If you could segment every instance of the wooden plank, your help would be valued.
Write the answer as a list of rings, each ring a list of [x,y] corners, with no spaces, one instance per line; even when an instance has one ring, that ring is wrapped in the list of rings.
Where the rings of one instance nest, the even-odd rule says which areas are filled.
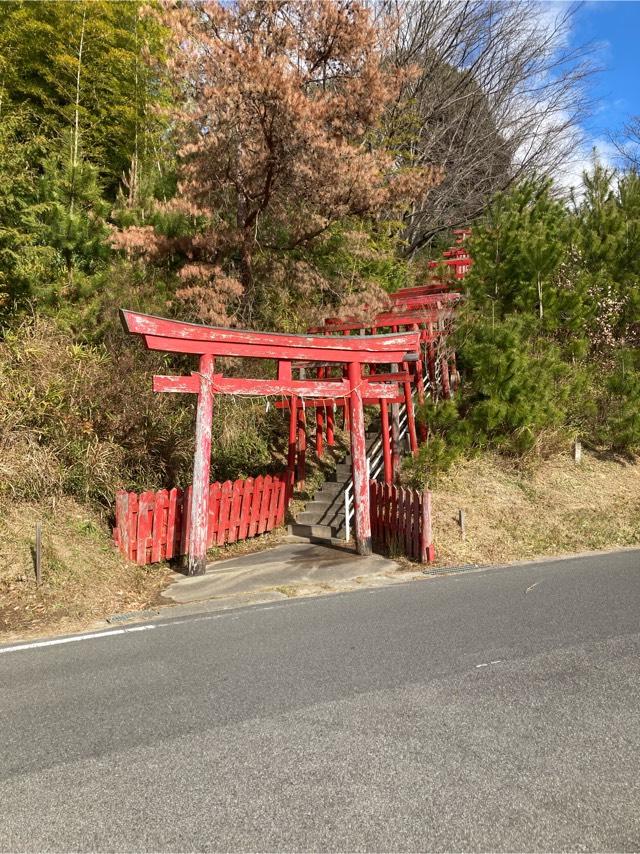
[[[240,523],[240,514],[242,502],[242,498],[244,489],[244,480],[238,479],[233,484],[229,520],[227,542],[230,543],[236,542],[238,533],[238,527]]]
[[[319,381],[314,379],[285,381],[247,378],[225,377],[217,374],[213,379],[213,389],[215,393],[231,394],[241,396],[270,395],[274,396],[294,394],[301,397],[317,397],[346,396],[349,392],[348,382],[341,380],[335,380]]]
[[[370,503],[371,531],[372,543],[376,546],[378,539],[378,531],[379,527],[378,518],[378,502],[377,483],[372,480],[369,485]]]
[[[153,377],[153,392],[182,393],[199,393],[200,387],[200,378],[196,373],[189,376],[171,376],[157,375]]]
[[[420,561],[421,553],[420,536],[422,517],[422,508],[420,492],[414,489],[413,493],[412,516],[412,537],[411,556],[413,560]]]
[[[271,496],[269,504],[267,525],[265,530],[270,531],[275,528],[278,508],[279,492],[280,487],[278,477],[273,477],[272,484]]]
[[[404,554],[404,515],[403,511],[404,507],[404,491],[402,487],[398,487],[396,491],[396,519],[395,542],[395,548]]]
[[[306,415],[304,406],[298,406],[297,410],[298,418],[297,453],[297,464],[296,481],[303,487],[306,475]]]
[[[213,378],[213,392],[243,396],[263,395],[268,396],[288,396],[292,394],[307,398],[322,398],[329,401],[336,397],[346,399],[349,393],[348,383],[345,379],[314,380],[291,380],[285,381],[247,378],[225,377],[221,374],[216,374]],[[198,392],[200,385],[200,377],[196,375],[191,377],[172,377],[154,376],[153,390],[157,392]],[[364,380],[362,386],[363,397],[378,397],[389,398],[397,396],[398,392],[395,386],[384,383],[376,377],[376,381]]]
[[[165,556],[168,561],[177,554],[180,526],[180,509],[179,505],[182,500],[182,489],[177,489],[174,485],[174,488],[169,490],[169,505],[167,509],[167,543]]]
[[[207,540],[208,548],[212,547],[216,544],[219,521],[220,503],[222,487],[220,483],[216,481],[210,485],[209,496],[209,508],[208,521]]]
[[[139,500],[136,551],[136,563],[143,566],[149,562],[150,554],[147,553],[147,549],[151,547],[152,528],[155,502],[155,493],[148,491],[142,493]]]
[[[329,398],[309,398],[305,400],[305,407],[311,409],[327,409],[327,419],[329,419],[330,411],[333,418],[333,406],[341,410],[348,406],[348,398],[337,397],[333,399]],[[397,391],[392,394],[385,391],[382,398],[386,401],[388,405],[394,404],[404,404],[405,401],[404,394]],[[381,398],[377,397],[369,397],[363,394],[363,406],[379,406]],[[289,409],[289,404],[287,400],[277,400],[274,405],[276,409]]]
[[[217,546],[221,546],[225,544],[228,532],[229,518],[231,509],[231,505],[233,485],[231,481],[227,480],[222,485],[218,526],[216,541]]]
[[[339,341],[333,336],[301,335],[207,326],[148,315],[121,309],[120,315],[127,332],[143,335],[147,338],[159,338],[172,339],[179,343],[203,343],[220,344],[228,348],[221,355],[243,355],[235,352],[238,347],[262,348],[265,353],[264,358],[270,358],[272,352],[277,351],[275,358],[283,360],[303,358],[314,358],[303,355],[306,349],[326,351],[324,358],[330,361],[344,361],[334,359],[332,351],[343,349]],[[351,350],[357,353],[381,353],[393,351],[415,349],[415,340],[406,334],[367,336],[350,342]],[[185,349],[181,352],[214,352],[211,350],[197,350]]]
[[[129,548],[128,559],[134,561],[137,553],[137,537],[138,517],[139,499],[137,494],[133,492],[129,492],[128,507],[128,522],[129,528],[128,532]]]
[[[167,521],[166,517],[168,506],[168,491],[164,489],[157,492],[155,496],[155,504],[153,516],[151,556],[151,562],[157,562],[163,559],[166,552],[166,541]]]
[[[267,475],[264,479],[262,499],[260,507],[259,521],[258,526],[257,533],[261,534],[265,532],[267,526],[270,500],[273,487],[273,479],[271,475]]]
[[[287,488],[286,481],[280,478],[278,484],[278,492],[279,496],[278,501],[278,505],[276,521],[276,527],[279,527],[283,525],[285,518],[287,506]]]
[[[404,554],[410,557],[412,538],[412,518],[413,498],[411,490],[405,488],[404,493]]]
[[[399,489],[395,486],[391,491],[390,517],[389,536],[389,543],[393,543],[395,547],[398,540],[399,529],[398,516],[398,495]]]
[[[222,341],[194,341],[149,335],[144,338],[148,350],[179,353],[189,353],[198,355],[209,354],[214,356],[265,359],[276,360],[284,355],[279,346],[268,346],[245,344],[232,344]],[[401,362],[406,353],[418,354],[419,341],[412,337],[408,347],[396,350],[374,349],[367,351],[352,350],[348,346],[342,349],[308,348],[300,351],[297,356],[314,361],[324,361],[329,360],[336,363],[354,362],[363,364]],[[392,337],[399,341],[401,336],[370,336],[359,339],[364,341]],[[329,338],[342,343],[342,338]],[[405,335],[414,333],[401,333]]]
[[[451,308],[439,308],[435,305],[423,308],[412,308],[407,310],[399,309],[377,315],[375,319],[376,328],[392,328],[402,326],[412,326],[416,323],[421,325],[436,321],[443,312],[449,313]],[[323,328],[323,331],[341,333],[361,331],[365,328],[360,321],[353,319],[339,322]],[[388,358],[387,363],[402,362],[401,357],[397,359]],[[377,336],[363,336],[364,340],[369,340],[381,337]],[[349,336],[348,341],[356,340],[355,336]],[[409,334],[406,332],[394,332],[390,334]],[[339,341],[344,341],[343,337],[335,337]],[[375,360],[379,363],[383,360]]]
[[[253,478],[247,478],[244,483],[244,487],[240,515],[240,521],[238,533],[238,540],[243,540],[247,538],[249,528],[252,497],[253,497],[254,482]]]
[[[435,560],[435,551],[432,540],[431,492],[428,490],[424,490],[421,497],[422,513],[420,537],[421,535],[420,546],[420,560],[423,564]]]
[[[186,555],[189,547],[190,527],[190,520],[192,504],[192,486],[188,486],[184,491],[182,500],[181,529],[180,555]]]
[[[385,517],[385,493],[386,485],[383,483],[378,484],[377,511],[377,547],[379,551],[383,551],[384,547]]]
[[[248,537],[250,538],[256,535],[258,529],[264,481],[264,477],[260,475],[254,481],[254,488],[252,498],[250,521],[248,533]]]
[[[297,398],[293,397],[290,400],[288,447],[287,460],[287,494],[289,499],[292,496],[294,491],[296,478],[297,431],[297,421],[298,417],[297,410],[298,403]]]

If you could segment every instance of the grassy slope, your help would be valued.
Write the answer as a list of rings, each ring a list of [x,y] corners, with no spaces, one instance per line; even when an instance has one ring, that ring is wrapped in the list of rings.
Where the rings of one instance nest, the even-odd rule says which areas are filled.
[[[439,563],[451,565],[473,563],[498,563],[549,555],[640,544],[640,465],[583,454],[582,464],[576,465],[569,456],[559,456],[543,462],[532,472],[523,472],[496,457],[483,456],[460,465],[433,490],[434,534]],[[457,521],[459,507],[466,512],[466,540],[462,541]]]
[[[113,548],[107,528],[96,515],[69,499],[59,499],[38,504],[20,504],[4,507],[0,519],[0,637],[6,640],[19,636],[78,630],[112,614],[147,608],[156,603],[169,575],[166,565],[140,567],[127,563]],[[35,524],[39,519],[43,524],[43,583],[39,589],[35,583],[32,552],[35,536]]]

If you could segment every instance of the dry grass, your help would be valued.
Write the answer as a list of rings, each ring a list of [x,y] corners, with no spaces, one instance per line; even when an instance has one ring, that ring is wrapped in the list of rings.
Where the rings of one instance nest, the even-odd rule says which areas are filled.
[[[502,563],[548,555],[640,544],[640,465],[584,454],[582,465],[576,465],[569,456],[559,456],[541,463],[535,470],[524,472],[497,457],[485,456],[459,465],[433,490],[434,530],[439,565]],[[5,641],[30,635],[81,630],[110,615],[166,604],[159,596],[172,575],[166,564],[138,567],[125,561],[113,548],[109,532],[99,516],[67,498],[32,504],[5,504],[0,513],[0,637]],[[210,552],[210,559],[226,558],[274,547],[286,533],[282,529],[260,537]],[[43,585],[36,587],[32,554],[37,520],[43,523]],[[457,521],[459,507],[466,512],[466,541],[462,541]],[[286,596],[297,595],[298,590],[285,590]]]
[[[524,472],[497,457],[483,456],[461,464],[440,482],[433,492],[434,532],[438,563],[446,565],[501,563],[542,556],[640,544],[640,465],[613,459],[602,459],[585,452],[581,465],[576,465],[568,455],[557,456],[542,463],[532,471]],[[466,522],[466,540],[462,540],[458,520],[459,508],[464,509]]]
[[[63,498],[28,504],[4,505],[0,514],[0,638],[4,641],[26,636],[79,631],[115,614],[168,605],[159,595],[172,579],[172,571],[166,563],[140,567],[123,559],[113,546],[110,532],[99,516],[71,499]],[[264,535],[211,550],[208,555],[210,560],[228,559],[274,547],[286,536],[286,528],[281,528]],[[33,553],[36,521],[43,523],[43,584],[36,586]]]
[[[3,507],[0,524],[0,635],[4,640],[36,634],[73,631],[86,627],[112,614],[148,608],[159,602],[159,593],[167,583],[170,571],[166,565],[138,567],[123,560],[112,545],[109,532],[98,516],[68,498],[38,504],[19,504]],[[43,581],[40,587],[36,586],[32,550],[35,538],[35,524],[39,519],[43,525]]]

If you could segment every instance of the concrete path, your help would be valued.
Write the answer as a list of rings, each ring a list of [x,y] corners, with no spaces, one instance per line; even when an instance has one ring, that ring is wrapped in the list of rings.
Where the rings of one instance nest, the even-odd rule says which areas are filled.
[[[162,594],[176,603],[187,604],[213,598],[227,597],[271,591],[279,592],[284,596],[294,596],[334,589],[348,589],[360,579],[370,581],[397,570],[398,564],[377,554],[362,558],[349,549],[299,542],[283,544],[271,549],[209,564],[205,575],[191,578],[176,575],[176,580]]]

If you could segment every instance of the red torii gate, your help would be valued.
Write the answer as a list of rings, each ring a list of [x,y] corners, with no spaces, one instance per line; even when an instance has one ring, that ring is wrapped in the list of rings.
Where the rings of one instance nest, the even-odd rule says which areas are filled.
[[[405,332],[399,334],[345,337],[272,333],[212,327],[121,310],[122,323],[128,332],[141,335],[148,349],[199,356],[199,371],[188,376],[154,376],[154,391],[194,393],[198,395],[196,433],[190,519],[188,567],[189,576],[205,572],[213,399],[215,392],[251,396],[283,395],[295,399],[304,397],[327,399],[344,398],[349,400],[352,465],[354,487],[356,547],[359,554],[371,554],[371,533],[363,406],[363,398],[390,399],[398,396],[395,383],[375,382],[375,377],[362,377],[362,364],[392,364],[419,359],[420,332]],[[277,380],[226,377],[213,371],[216,357],[247,357],[276,360],[278,364]],[[293,380],[291,364],[294,360],[347,364],[347,378],[327,379]]]

